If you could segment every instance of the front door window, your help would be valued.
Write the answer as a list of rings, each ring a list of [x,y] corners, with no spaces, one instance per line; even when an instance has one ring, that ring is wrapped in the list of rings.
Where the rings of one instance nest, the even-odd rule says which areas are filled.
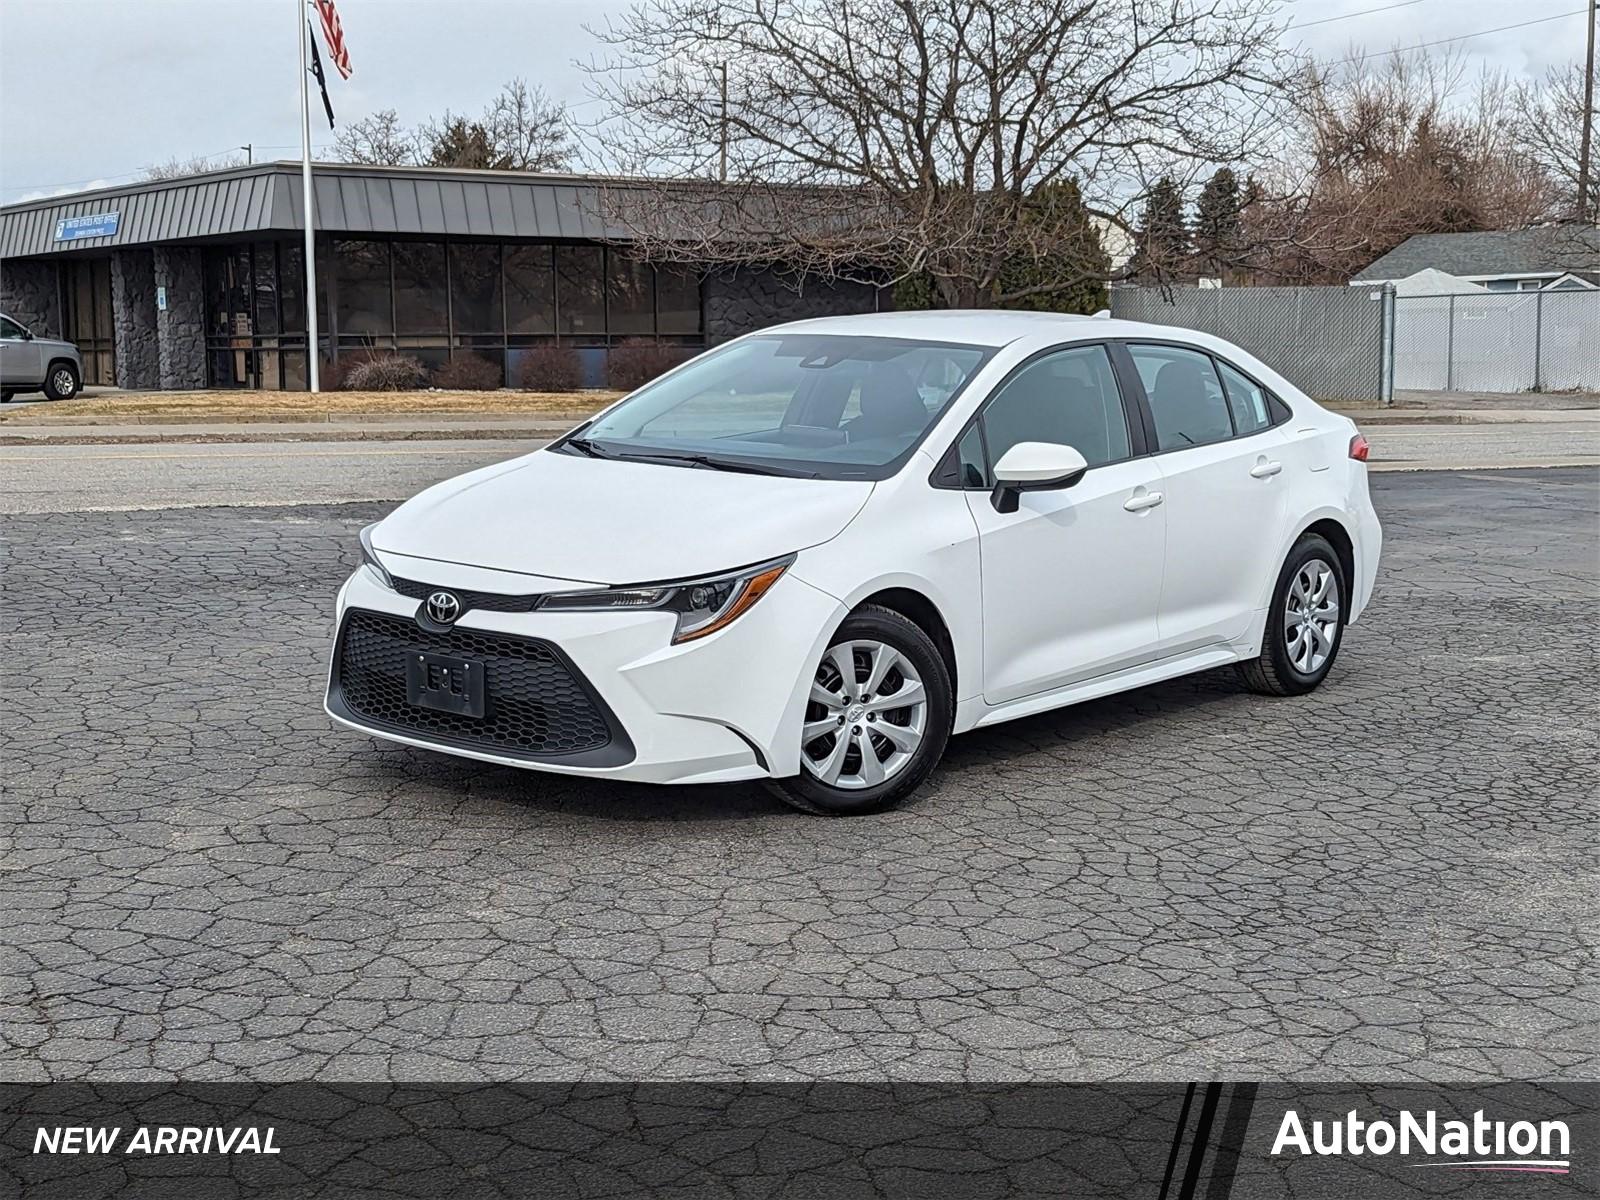
[[[1125,406],[1104,346],[1074,346],[1043,356],[1014,374],[993,397],[978,418],[987,447],[980,485],[992,485],[994,466],[1009,447],[1025,441],[1072,445],[1092,467],[1072,488],[1023,492],[1015,512],[998,512],[987,490],[969,489],[964,495],[979,532],[983,605],[985,700],[996,704],[1054,690],[1134,665],[1146,658],[1157,639],[1157,615],[1161,592],[1166,517],[1159,499],[1161,471],[1152,458],[1132,458]],[[963,483],[970,487],[978,474],[971,434],[961,440],[958,452]]]

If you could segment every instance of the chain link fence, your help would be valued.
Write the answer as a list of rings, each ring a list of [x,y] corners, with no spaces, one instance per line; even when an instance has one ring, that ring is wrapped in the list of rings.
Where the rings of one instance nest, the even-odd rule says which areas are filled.
[[[1392,400],[1394,390],[1496,393],[1600,391],[1600,290],[1589,289],[1401,297],[1378,287],[1113,288],[1110,307],[1113,317],[1183,327],[1217,335],[1244,348],[1312,396],[1322,400]]]
[[[1322,400],[1372,400],[1384,398],[1384,318],[1381,292],[1373,288],[1328,286],[1320,287],[1139,288],[1119,287],[1111,291],[1111,314],[1117,318],[1179,326],[1214,334],[1243,348],[1315,398]]]
[[[1403,390],[1498,392],[1600,390],[1600,290],[1577,290],[1481,293],[1397,298],[1395,308],[1395,388]]]

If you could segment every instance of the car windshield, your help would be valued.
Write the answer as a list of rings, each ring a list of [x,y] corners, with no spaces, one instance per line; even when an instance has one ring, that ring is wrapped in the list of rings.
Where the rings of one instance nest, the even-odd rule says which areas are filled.
[[[563,452],[652,461],[682,461],[686,465],[843,479],[884,479],[901,467],[925,433],[994,352],[986,347],[881,337],[822,334],[775,335],[748,338],[699,357],[671,376],[650,384],[554,448]]]

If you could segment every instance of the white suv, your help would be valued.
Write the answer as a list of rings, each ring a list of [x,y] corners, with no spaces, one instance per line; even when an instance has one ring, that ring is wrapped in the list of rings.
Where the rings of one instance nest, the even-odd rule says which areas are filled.
[[[1325,411],[1270,368],[1220,339],[1175,328],[1061,315],[954,311],[809,320],[749,335],[702,355],[641,389],[549,447],[432,487],[362,533],[364,564],[341,589],[326,708],[341,723],[395,741],[518,767],[661,783],[769,779],[797,806],[836,814],[882,809],[913,791],[937,764],[949,735],[1217,666],[1236,663],[1247,686],[1278,695],[1306,694],[1322,682],[1373,588],[1382,534],[1367,492],[1366,443],[1349,419]]]

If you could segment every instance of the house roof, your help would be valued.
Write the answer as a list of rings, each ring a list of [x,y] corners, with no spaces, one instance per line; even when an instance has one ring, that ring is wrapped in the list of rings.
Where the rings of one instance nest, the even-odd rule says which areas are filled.
[[[630,234],[605,215],[601,194],[606,187],[627,189],[631,181],[606,177],[429,168],[315,164],[313,175],[316,228],[331,233],[574,239],[626,239]],[[298,231],[302,228],[301,168],[298,162],[272,162],[27,201],[0,208],[0,257],[40,256],[152,243]],[[117,231],[109,236],[56,240],[56,224],[65,218],[118,213]]]
[[[1403,296],[1425,296],[1480,293],[1486,293],[1488,289],[1478,284],[1433,268],[1429,268],[1395,281],[1396,294]]]
[[[1356,274],[1354,282],[1375,282],[1403,279],[1429,267],[1456,276],[1530,275],[1569,272],[1588,275],[1600,272],[1600,230],[1570,225],[1537,227],[1523,230],[1425,234],[1415,235]]]

